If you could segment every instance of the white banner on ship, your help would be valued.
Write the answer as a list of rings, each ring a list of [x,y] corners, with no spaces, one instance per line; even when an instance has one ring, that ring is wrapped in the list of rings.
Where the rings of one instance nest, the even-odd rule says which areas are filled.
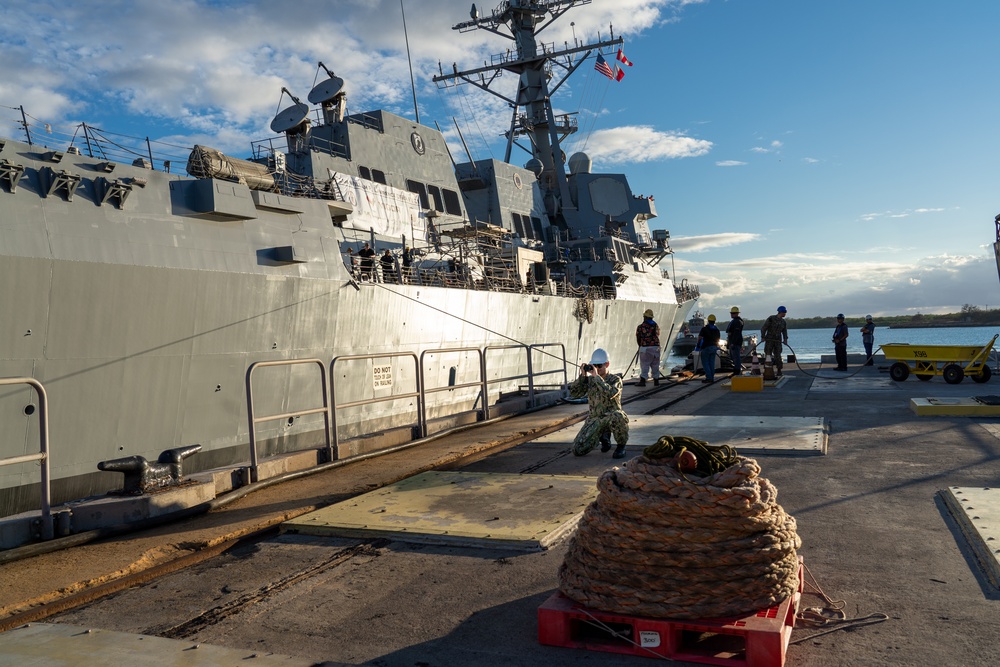
[[[420,208],[418,195],[368,180],[330,170],[330,176],[339,186],[346,200],[354,206],[354,210],[343,224],[344,227],[399,238],[405,235],[411,244],[415,241],[426,243],[426,229],[424,216]]]

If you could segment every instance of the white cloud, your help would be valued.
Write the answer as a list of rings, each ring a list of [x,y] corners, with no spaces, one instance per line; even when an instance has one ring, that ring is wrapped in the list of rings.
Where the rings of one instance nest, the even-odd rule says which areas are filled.
[[[778,140],[774,140],[770,142],[768,147],[759,146],[755,146],[749,149],[751,152],[760,153],[764,153],[762,154],[777,152],[784,144]]]
[[[991,253],[976,255],[931,255],[900,261],[857,259],[851,256],[814,254],[789,254],[748,258],[735,261],[686,260],[683,253],[675,257],[677,277],[699,286],[702,293],[700,307],[707,309],[739,304],[747,316],[757,318],[770,314],[778,301],[786,304],[795,317],[811,317],[843,312],[856,316],[868,312],[891,314],[912,312],[935,313],[958,312],[965,303],[997,307],[997,269]]]
[[[694,252],[702,252],[713,249],[742,244],[762,238],[759,234],[736,232],[684,237],[673,237],[669,243],[674,250],[687,253]]]
[[[411,87],[399,0],[340,0],[332,12],[330,2],[311,0],[277,4],[263,0],[226,1],[208,0],[104,0],[99,6],[39,0],[5,6],[0,32],[7,74],[0,83],[0,100],[9,106],[24,105],[29,114],[72,135],[79,120],[120,131],[112,121],[127,113],[148,125],[167,125],[176,140],[217,135],[226,141],[210,143],[226,151],[227,143],[245,150],[251,140],[267,135],[284,86],[303,101],[322,73],[316,65],[320,61],[345,79],[350,112],[377,107],[413,118]],[[512,42],[481,29],[469,35],[451,29],[469,18],[469,0],[439,0],[405,5],[408,36],[422,121],[434,124],[427,111],[445,106],[444,118],[458,117],[477,158],[484,155],[510,122],[505,103],[466,84],[442,96],[431,78],[454,63],[460,68],[473,66],[510,47]],[[555,21],[544,33],[546,42],[562,43],[607,36],[610,28],[633,37],[675,18],[685,6],[701,0],[618,0],[614,3],[593,3],[577,8],[569,20]],[[599,131],[591,139],[595,159],[609,164],[700,155],[712,148],[709,142],[641,127]],[[18,134],[17,114],[0,108],[0,134]],[[620,145],[631,138],[649,143],[648,152]],[[504,77],[501,85],[516,86],[516,77]]]
[[[748,163],[742,161],[732,160],[725,160],[723,161],[717,161],[715,164],[720,167],[727,167],[744,166]]]
[[[868,222],[880,218],[887,218],[894,219],[905,218],[915,214],[935,213],[947,210],[941,206],[936,208],[925,208],[905,209],[901,211],[889,211],[865,213],[860,216],[860,220]]]
[[[675,133],[659,131],[649,126],[625,126],[592,132],[585,149],[588,155],[597,163],[608,165],[649,162],[658,160],[701,156],[709,152],[713,142],[683,136]]]

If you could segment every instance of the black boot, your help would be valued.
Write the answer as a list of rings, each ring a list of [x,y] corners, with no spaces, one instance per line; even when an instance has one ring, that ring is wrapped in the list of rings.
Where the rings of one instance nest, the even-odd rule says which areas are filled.
[[[611,443],[609,435],[606,434],[601,436],[600,441],[600,452],[604,453],[608,452],[611,448]]]
[[[654,378],[654,386],[658,386],[660,385],[660,381],[659,378]]]
[[[638,387],[642,387],[646,386],[646,379],[640,377],[640,378],[637,384]]]
[[[625,458],[626,454],[625,445],[619,444],[612,455],[614,459],[620,459]]]

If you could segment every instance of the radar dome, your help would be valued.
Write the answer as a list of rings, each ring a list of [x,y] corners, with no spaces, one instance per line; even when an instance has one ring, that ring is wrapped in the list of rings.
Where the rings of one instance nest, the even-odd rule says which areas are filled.
[[[537,158],[533,158],[526,163],[525,162],[524,168],[534,173],[536,177],[540,176],[543,170],[543,165],[541,161]]]
[[[582,152],[577,152],[572,155],[569,160],[569,168],[571,174],[584,173],[591,173],[592,162],[588,155]]]

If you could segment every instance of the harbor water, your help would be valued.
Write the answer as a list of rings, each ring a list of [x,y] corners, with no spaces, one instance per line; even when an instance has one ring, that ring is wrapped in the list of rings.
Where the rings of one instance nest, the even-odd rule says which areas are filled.
[[[985,346],[999,330],[994,327],[958,327],[904,328],[894,329],[886,327],[879,327],[876,319],[875,343],[876,355],[878,346],[891,343],[901,343],[931,345],[978,345]],[[818,329],[789,329],[789,344],[784,351],[785,354],[794,354],[799,362],[820,362],[823,355],[834,355],[832,339],[833,327]],[[851,327],[848,342],[848,353],[864,354],[860,326]],[[685,357],[670,354],[666,366],[683,365]],[[748,329],[747,333],[755,333]],[[760,352],[764,351],[761,344]]]

